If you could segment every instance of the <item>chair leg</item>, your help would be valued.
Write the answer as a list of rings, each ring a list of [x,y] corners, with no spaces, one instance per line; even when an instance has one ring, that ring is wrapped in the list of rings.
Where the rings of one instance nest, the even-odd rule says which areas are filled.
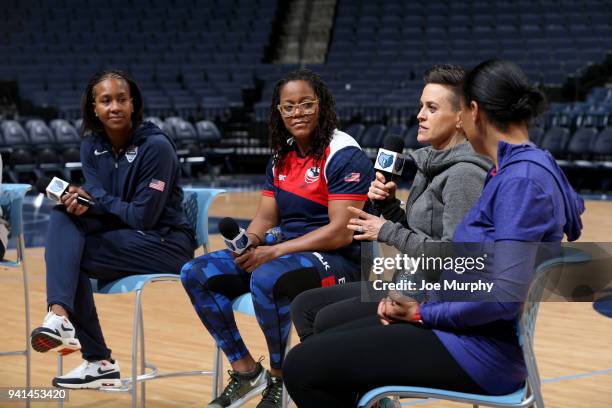
[[[213,377],[212,398],[215,399],[220,395],[223,381],[223,364],[220,347],[216,346],[215,348],[214,363],[213,372],[214,370]]]
[[[137,408],[137,391],[138,363],[137,359],[138,347],[138,340],[140,317],[140,313],[141,290],[136,291],[136,296],[134,308],[133,338],[132,339],[132,362],[131,403],[132,408]]]
[[[287,390],[284,384],[283,385],[282,406],[282,408],[288,408],[291,402],[291,400]],[[287,339],[287,343],[285,349],[285,357],[286,357],[291,348],[292,326],[289,331],[289,334]]]
[[[29,343],[30,329],[31,324],[30,319],[29,287],[28,274],[25,259],[25,246],[23,234],[19,234],[18,242],[23,278],[24,299],[25,317],[25,336],[26,342],[25,346],[26,368],[26,388],[30,390],[31,384],[31,348]],[[31,402],[29,398],[26,402],[26,408],[29,408]]]
[[[62,375],[63,373],[63,359],[62,355],[58,353],[57,373],[57,375],[58,377]],[[63,401],[62,399],[58,399],[58,408],[63,408]]]
[[[140,317],[139,321],[140,331],[140,344],[141,352],[140,350],[141,358],[141,373],[143,376],[146,372],[145,342],[144,326],[143,317],[143,310],[140,304],[140,311],[139,315]],[[146,404],[146,381],[141,381],[141,407],[145,408]]]

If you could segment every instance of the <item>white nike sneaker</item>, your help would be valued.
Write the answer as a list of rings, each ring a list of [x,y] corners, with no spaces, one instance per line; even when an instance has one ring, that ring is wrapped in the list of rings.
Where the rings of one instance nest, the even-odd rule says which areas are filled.
[[[92,362],[84,361],[82,364],[63,376],[53,378],[52,384],[56,387],[75,389],[97,389],[103,387],[117,387],[121,386],[119,363],[116,361],[113,363],[105,360]]]
[[[79,341],[75,336],[75,328],[67,318],[56,314],[50,311],[45,317],[43,325],[33,330],[30,337],[31,344],[34,350],[40,352],[46,352],[53,350],[63,355],[66,355],[76,351],[80,350],[81,346]]]

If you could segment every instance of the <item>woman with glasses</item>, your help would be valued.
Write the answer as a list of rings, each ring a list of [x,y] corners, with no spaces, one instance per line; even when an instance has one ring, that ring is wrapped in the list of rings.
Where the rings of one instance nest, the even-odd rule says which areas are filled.
[[[229,383],[219,398],[211,402],[208,407],[224,407],[248,399],[267,384],[259,408],[280,407],[282,392],[282,367],[287,339],[291,327],[290,302],[295,296],[308,289],[354,281],[360,279],[359,246],[346,226],[350,218],[349,207],[363,208],[374,173],[372,164],[353,138],[339,130],[334,97],[317,74],[304,69],[290,73],[275,85],[269,119],[270,142],[273,153],[266,170],[266,183],[257,212],[247,229],[251,245],[241,256],[225,250],[205,255],[186,264],[182,271],[182,281],[198,315],[227,357],[232,367]],[[235,297],[251,291],[257,317],[268,345],[271,369],[269,375],[249,352],[235,324],[231,302]],[[279,225],[283,236],[282,242],[267,246],[263,239],[266,230]]]
[[[432,290],[426,303],[395,293],[379,305],[378,314],[348,323],[317,335],[293,348],[287,357],[284,367],[287,389],[299,408],[354,407],[359,395],[374,387],[392,384],[437,388],[475,394],[502,395],[514,392],[524,386],[527,372],[516,330],[516,318],[520,315],[533,275],[540,242],[559,243],[565,235],[570,242],[581,235],[584,202],[573,190],[552,156],[531,143],[528,138],[528,122],[544,110],[545,96],[532,85],[519,67],[509,61],[488,60],[473,68],[463,80],[461,119],[466,136],[476,152],[490,157],[495,166],[488,172],[480,198],[467,213],[454,232],[453,242],[466,243],[465,247],[497,249],[487,261],[488,267],[482,274],[474,274],[494,284],[491,294],[463,295],[457,292]],[[461,281],[464,272],[450,266],[444,282]]]

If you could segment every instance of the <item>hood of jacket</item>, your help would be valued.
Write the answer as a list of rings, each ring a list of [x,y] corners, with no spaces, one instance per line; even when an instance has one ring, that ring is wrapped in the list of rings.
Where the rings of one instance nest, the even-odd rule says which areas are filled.
[[[493,162],[485,156],[477,154],[468,141],[446,149],[438,150],[428,146],[409,153],[409,157],[416,165],[418,169],[429,179],[443,172],[452,166],[458,163],[472,163],[488,172],[493,167]]]
[[[567,236],[569,241],[573,241],[579,238],[582,228],[582,223],[580,215],[585,211],[584,201],[574,190],[550,153],[539,149],[534,149],[534,145],[530,143],[516,145],[500,141],[498,145],[498,173],[504,169],[518,162],[529,162],[540,166],[548,171],[555,180],[563,198],[564,204],[566,223],[563,230]]]

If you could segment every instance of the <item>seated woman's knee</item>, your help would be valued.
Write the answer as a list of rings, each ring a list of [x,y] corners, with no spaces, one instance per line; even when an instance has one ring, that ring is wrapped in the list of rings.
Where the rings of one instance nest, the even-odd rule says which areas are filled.
[[[269,262],[258,267],[251,273],[250,286],[251,293],[255,296],[263,295],[267,297],[271,296],[275,282],[273,271],[272,262]]]

